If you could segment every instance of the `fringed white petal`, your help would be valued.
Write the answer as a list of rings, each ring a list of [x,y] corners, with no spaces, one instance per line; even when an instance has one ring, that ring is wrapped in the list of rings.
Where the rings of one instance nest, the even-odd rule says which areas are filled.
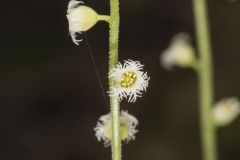
[[[83,41],[81,40],[83,39],[79,39],[78,41],[76,34],[78,33],[82,33],[80,32],[70,32],[70,34],[71,38],[74,43],[74,44],[79,45],[79,42]]]
[[[72,9],[73,9],[81,5],[82,4],[84,4],[84,2],[75,0],[71,0],[68,4],[68,8],[67,13],[70,13]]]

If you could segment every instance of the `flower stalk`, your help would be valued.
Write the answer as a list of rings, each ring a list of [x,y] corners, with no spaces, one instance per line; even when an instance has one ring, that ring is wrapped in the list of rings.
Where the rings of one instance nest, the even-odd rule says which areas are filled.
[[[111,18],[109,17],[111,16],[105,15],[98,15],[98,20],[100,21],[104,21],[110,23]]]
[[[199,63],[198,78],[199,76],[199,88],[200,110],[200,118],[201,128],[202,144],[203,160],[218,160],[217,155],[216,132],[216,127],[213,122],[212,114],[213,98],[214,97],[213,92],[213,82],[212,65],[212,61],[210,41],[207,10],[206,0],[193,0],[193,4],[195,20],[196,31],[198,50],[200,58]]]
[[[110,27],[109,34],[109,71],[115,67],[117,65],[118,61],[118,55],[119,35],[119,0],[110,0],[110,14],[109,29]],[[112,146],[111,144],[112,150],[112,160],[121,160],[121,146],[120,127],[120,103],[118,99],[117,95],[115,95],[110,97],[110,102],[112,121],[112,142],[111,140]],[[109,88],[110,92],[112,91],[115,86],[113,78],[109,78]]]

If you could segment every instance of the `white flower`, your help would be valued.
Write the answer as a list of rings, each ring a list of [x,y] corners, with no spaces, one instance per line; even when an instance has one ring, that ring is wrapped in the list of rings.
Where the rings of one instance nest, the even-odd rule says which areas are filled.
[[[83,2],[74,0],[71,0],[68,5],[67,16],[69,23],[69,31],[72,39],[75,44],[78,45],[78,44],[81,40],[76,39],[76,33],[80,33],[88,30],[95,25],[98,21],[98,15],[93,9],[86,6],[80,5],[84,3]]]
[[[213,120],[216,125],[220,127],[223,126],[225,126],[229,124],[235,120],[239,114],[240,112],[240,103],[238,99],[233,97],[234,98],[227,98],[223,99],[217,103],[215,105],[213,109]]]
[[[192,65],[195,61],[194,49],[190,43],[190,36],[185,33],[181,33],[177,35],[176,35],[171,42],[169,48],[168,48],[161,54],[160,59],[163,66],[164,67],[167,69],[172,69],[172,68],[174,65],[182,67],[188,67]]]
[[[126,111],[121,111],[120,124],[120,132],[121,140],[126,142],[127,144],[130,140],[134,140],[135,139],[135,135],[138,131],[136,129],[137,124],[138,126],[138,121],[135,117],[131,115]],[[96,133],[97,134],[95,134],[99,142],[102,141],[104,141],[104,146],[107,147],[111,145],[112,133],[112,122],[111,115],[110,113],[100,117],[96,127],[94,129]]]
[[[110,78],[115,81],[115,86],[111,89],[110,94],[110,96],[116,96],[121,100],[124,98],[128,98],[128,102],[135,102],[137,98],[142,96],[142,92],[145,91],[148,86],[150,78],[147,74],[148,73],[142,71],[143,67],[143,66],[139,61],[125,60],[123,65],[120,63],[117,64],[115,68],[112,69],[109,73],[109,78]]]

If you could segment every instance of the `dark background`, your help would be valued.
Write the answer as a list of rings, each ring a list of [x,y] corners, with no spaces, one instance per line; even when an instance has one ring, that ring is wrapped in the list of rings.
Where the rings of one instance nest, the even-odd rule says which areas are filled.
[[[0,0],[0,160],[111,160],[110,148],[104,148],[102,143],[97,142],[93,130],[99,117],[109,111],[108,101],[105,103],[96,75],[85,39],[79,46],[73,44],[68,33],[68,23],[66,17],[67,0]],[[128,111],[140,120],[138,138],[123,147],[123,159],[140,160],[201,160],[201,154],[198,115],[198,94],[196,73],[189,69],[184,70],[176,68],[171,72],[164,70],[159,63],[159,55],[168,45],[172,37],[179,32],[187,32],[194,38],[194,26],[191,0],[121,0],[120,53],[120,61],[128,58],[141,61],[152,78],[147,92],[133,104],[122,103],[122,108]],[[211,32],[213,43],[214,58],[215,94],[216,100],[226,97],[240,95],[240,62],[240,44],[240,1],[232,2],[225,0],[208,0],[209,8]],[[105,91],[107,91],[108,45],[108,27],[106,23],[101,22],[86,33]],[[240,160],[240,118],[232,124],[219,130],[218,135],[220,160]],[[109,14],[109,0],[93,0],[84,2],[99,13],[104,14]]]

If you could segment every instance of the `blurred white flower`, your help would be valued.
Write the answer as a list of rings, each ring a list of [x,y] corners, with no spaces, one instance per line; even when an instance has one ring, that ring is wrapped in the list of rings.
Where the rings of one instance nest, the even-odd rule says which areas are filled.
[[[215,105],[213,109],[213,120],[216,125],[220,127],[223,126],[225,126],[229,124],[235,120],[238,116],[240,112],[240,103],[238,99],[236,98],[226,98],[224,99],[223,99],[217,103]]]
[[[69,24],[69,31],[72,39],[75,44],[78,45],[79,41],[82,41],[76,38],[76,33],[80,33],[88,30],[95,25],[98,21],[98,15],[93,9],[86,6],[82,6],[83,2],[74,0],[71,0],[68,5],[67,16]]]
[[[139,61],[125,60],[123,65],[120,63],[117,64],[115,68],[112,69],[109,73],[109,78],[110,78],[115,81],[115,85],[112,89],[110,93],[110,96],[116,96],[121,100],[124,98],[128,98],[128,102],[135,102],[137,98],[142,96],[142,92],[145,91],[148,86],[150,78],[147,74],[147,72],[144,73],[142,70],[144,65],[140,64],[140,62]]]
[[[135,135],[138,131],[137,132],[136,128],[138,124],[138,120],[135,117],[131,115],[126,111],[121,111],[120,122],[120,132],[121,140],[126,142],[127,144],[130,140],[134,140],[135,139]],[[104,146],[107,147],[111,145],[112,133],[112,122],[111,115],[110,113],[100,117],[96,127],[94,129],[96,133],[97,134],[95,134],[99,142],[102,141],[104,141]]]
[[[172,70],[173,66],[187,67],[192,66],[192,65],[195,61],[195,52],[191,44],[190,43],[190,38],[188,34],[184,33],[180,33],[176,35],[172,40],[169,47],[165,50],[163,52],[160,56],[160,60],[163,67],[170,70],[171,68]]]

